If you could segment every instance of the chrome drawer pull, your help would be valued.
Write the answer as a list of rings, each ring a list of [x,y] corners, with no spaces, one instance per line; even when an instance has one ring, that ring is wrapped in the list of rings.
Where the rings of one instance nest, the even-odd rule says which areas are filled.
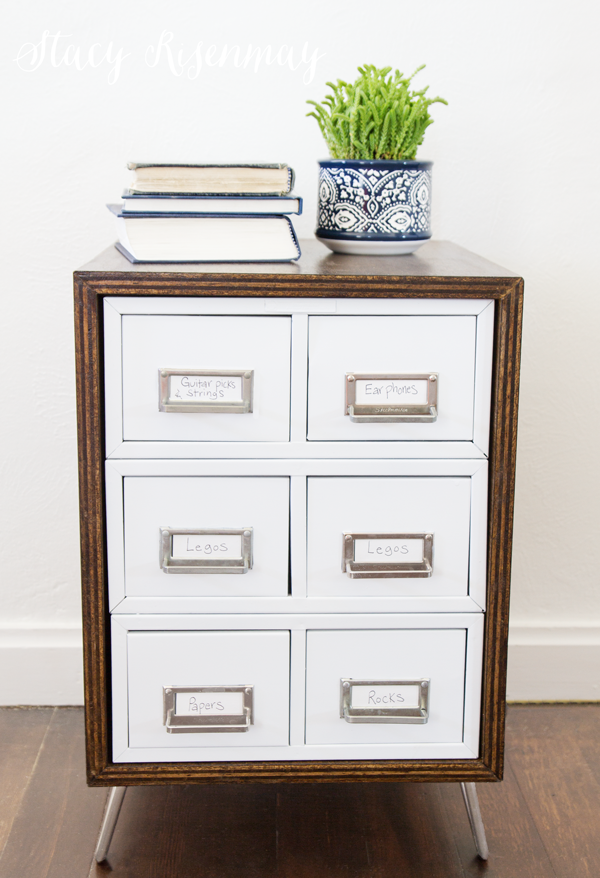
[[[437,399],[438,373],[417,373],[381,374],[352,372],[346,374],[346,406],[345,415],[349,416],[351,421],[357,423],[434,423],[437,419]]]
[[[351,678],[341,678],[340,683],[340,717],[349,723],[369,723],[424,724],[428,722],[429,712],[429,699],[430,679],[394,681],[355,680]]]
[[[243,733],[248,731],[253,722],[253,685],[226,686],[163,687],[163,723],[167,732],[172,734],[189,733]]]
[[[253,528],[231,529],[183,529],[160,527],[160,552],[159,563],[163,572],[171,574],[245,574],[253,567]]]
[[[356,533],[343,533],[342,572],[354,579],[417,578],[430,578],[433,572],[433,534],[429,533],[396,534]]]
[[[159,371],[159,411],[169,413],[247,414],[253,412],[253,370],[188,370],[162,367]]]

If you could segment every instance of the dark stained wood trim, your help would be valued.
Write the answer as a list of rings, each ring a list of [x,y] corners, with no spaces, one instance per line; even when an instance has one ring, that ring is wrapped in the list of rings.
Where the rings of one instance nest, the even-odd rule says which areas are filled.
[[[81,271],[74,275],[76,336],[82,574],[88,783],[92,786],[191,783],[262,782],[266,783],[387,782],[495,781],[503,778],[507,639],[516,451],[516,435],[523,290],[523,281],[512,277],[454,277],[246,275],[92,272]],[[110,662],[105,532],[102,332],[102,298],[107,295],[132,296],[233,296],[425,298],[491,298],[496,300],[490,459],[488,545],[488,606],[486,615],[480,759],[473,760],[410,760],[293,762],[114,764],[111,759]]]
[[[167,763],[110,764],[98,775],[88,774],[88,785],[93,786],[115,786],[188,783],[333,783],[378,782],[448,782],[471,781],[476,782],[495,781],[500,779],[479,760],[384,761],[357,761],[278,762]]]
[[[265,297],[306,297],[345,298],[362,297],[385,298],[403,297],[436,298],[455,298],[463,292],[470,298],[484,298],[501,297],[506,289],[507,279],[490,278],[402,277],[323,277],[319,276],[281,277],[239,276],[183,275],[158,276],[154,274],[133,276],[129,274],[119,275],[79,272],[76,276],[98,295],[190,296]]]
[[[504,296],[496,302],[493,379],[492,390],[488,528],[487,599],[484,654],[481,741],[481,753],[483,761],[498,778],[502,779],[504,759],[504,734],[509,605],[516,454],[520,353],[523,298],[523,281],[518,281],[509,288]]]
[[[105,524],[105,505],[103,471],[104,452],[102,339],[101,335],[102,317],[101,312],[102,300],[79,279],[75,277],[75,321],[77,372],[77,397],[82,595],[86,743],[89,774],[95,774],[106,765],[109,751],[109,709],[110,653],[108,635],[108,617]]]

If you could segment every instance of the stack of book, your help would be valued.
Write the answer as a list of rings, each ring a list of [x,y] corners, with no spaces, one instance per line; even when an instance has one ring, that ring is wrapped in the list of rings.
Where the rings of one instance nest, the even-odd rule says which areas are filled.
[[[114,245],[132,262],[174,263],[209,262],[276,262],[297,260],[302,253],[289,215],[302,213],[302,198],[290,196],[294,181],[294,171],[285,164],[156,164],[129,163],[128,168],[137,174],[130,188],[124,192],[122,205],[107,205],[117,218],[119,242]]]

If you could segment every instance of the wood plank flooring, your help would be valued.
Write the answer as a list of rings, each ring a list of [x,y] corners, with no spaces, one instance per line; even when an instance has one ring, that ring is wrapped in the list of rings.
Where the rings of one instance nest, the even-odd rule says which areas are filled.
[[[0,709],[0,878],[154,878],[317,878],[475,878],[588,878],[600,876],[600,704],[511,706],[508,711],[506,780],[501,784],[479,784],[478,791],[491,854],[487,865],[477,859],[458,784],[232,785],[212,786],[133,787],[128,790],[106,864],[93,864],[93,853],[108,791],[85,787],[82,709]]]

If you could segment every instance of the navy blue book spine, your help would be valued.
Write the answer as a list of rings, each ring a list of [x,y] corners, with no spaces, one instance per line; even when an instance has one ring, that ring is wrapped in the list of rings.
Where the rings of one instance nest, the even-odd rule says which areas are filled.
[[[303,198],[298,196],[248,196],[226,195],[219,196],[169,195],[150,195],[130,194],[128,189],[122,193],[122,199],[134,201],[141,199],[159,199],[165,202],[165,210],[147,212],[152,214],[161,215],[179,214],[184,215],[214,215],[193,210],[192,206],[196,201],[213,200],[217,197],[233,201],[245,202],[256,199],[267,202],[271,202],[274,209],[267,214],[250,212],[242,210],[223,215],[239,216],[244,215],[260,216],[267,215],[301,215],[303,210]],[[189,201],[191,210],[170,212],[167,207],[168,203],[172,199]],[[291,210],[279,209],[285,207],[285,202],[298,201],[298,210]],[[127,204],[121,209],[128,215],[143,213],[142,211],[127,211]]]

